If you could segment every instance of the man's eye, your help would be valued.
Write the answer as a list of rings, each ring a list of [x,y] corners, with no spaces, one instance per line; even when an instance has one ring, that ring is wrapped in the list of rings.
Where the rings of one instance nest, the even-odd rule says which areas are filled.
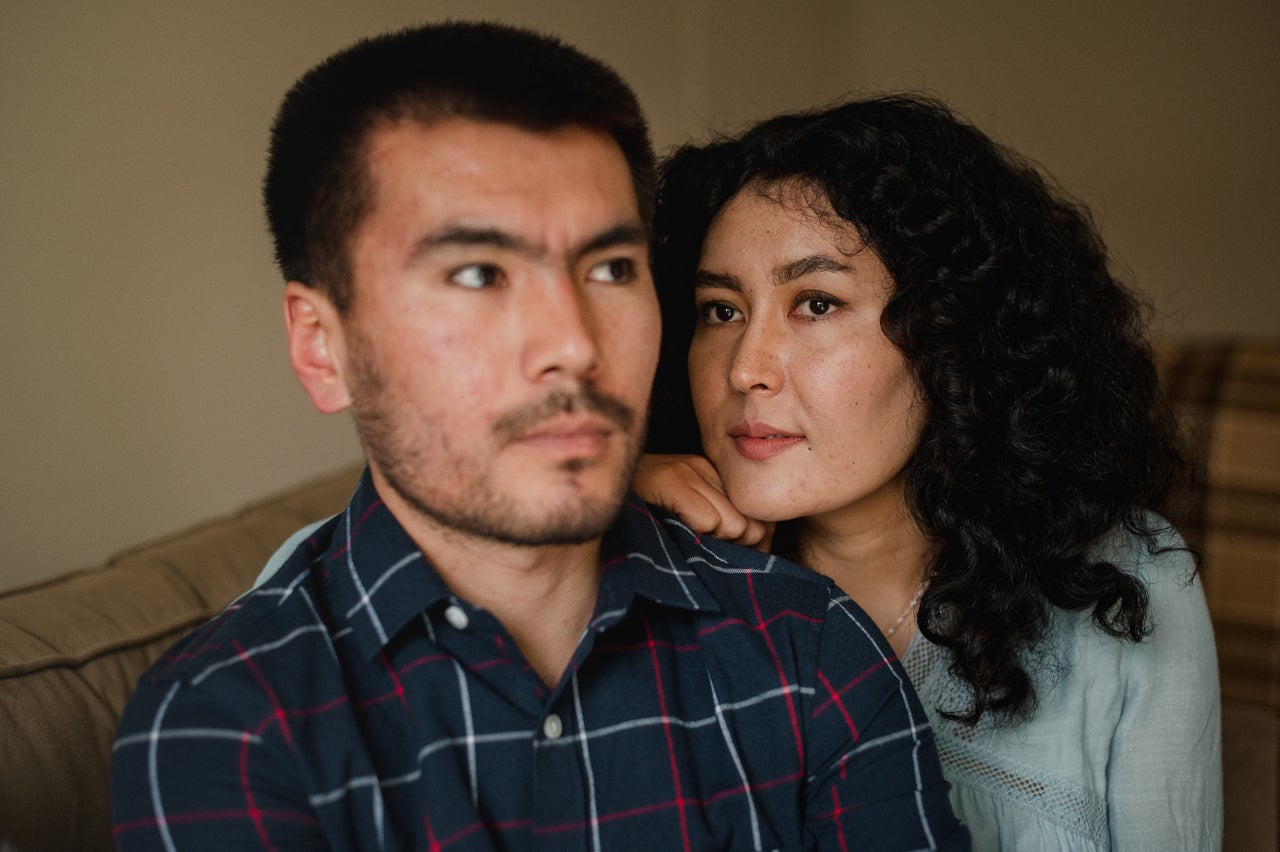
[[[739,317],[739,311],[731,305],[721,302],[712,302],[700,306],[698,310],[703,323],[710,325],[715,325],[733,322]]]
[[[593,265],[589,271],[588,280],[603,283],[624,283],[633,279],[635,275],[635,262],[628,258],[616,258]]]
[[[473,264],[456,269],[450,273],[448,280],[452,283],[465,288],[479,289],[494,286],[500,277],[500,271],[498,267],[486,264]]]

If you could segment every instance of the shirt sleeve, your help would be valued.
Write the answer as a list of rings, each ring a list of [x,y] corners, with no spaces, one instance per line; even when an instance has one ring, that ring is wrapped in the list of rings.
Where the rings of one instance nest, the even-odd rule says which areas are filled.
[[[809,709],[806,802],[806,827],[819,850],[893,850],[920,849],[969,850],[969,834],[952,812],[930,724],[918,698],[888,644],[851,600],[835,589],[820,641],[813,698]]]
[[[1140,573],[1148,583],[1154,633],[1132,649],[1122,713],[1112,745],[1107,788],[1112,849],[1132,850],[1217,850],[1221,848],[1222,798],[1220,700],[1214,640],[1203,589],[1186,550],[1175,550],[1148,557],[1149,564]]]
[[[270,720],[248,723],[229,711],[205,691],[181,681],[161,681],[142,684],[124,711],[113,750],[111,779],[113,834],[118,851],[154,850],[313,849],[327,848],[292,768],[294,764],[276,736],[277,723]]]

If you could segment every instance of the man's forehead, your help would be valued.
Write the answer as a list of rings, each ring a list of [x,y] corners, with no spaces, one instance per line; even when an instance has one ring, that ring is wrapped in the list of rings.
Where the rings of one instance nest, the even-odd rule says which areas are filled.
[[[556,243],[566,250],[578,247],[607,231],[645,234],[629,169],[619,146],[607,133],[575,125],[536,132],[505,123],[454,118],[428,123],[412,120],[392,121],[372,130],[365,149],[370,195],[362,228],[405,230],[404,238],[440,242],[433,234],[497,232],[553,251]]]
[[[606,131],[575,124],[543,129],[532,129],[509,123],[460,117],[428,121],[407,118],[379,123],[370,130],[363,145],[366,165],[374,169],[415,160],[432,162],[443,172],[480,175],[488,168],[520,166],[531,157],[541,161],[560,159],[568,164],[583,161],[585,151],[591,151],[595,159],[629,172],[627,162],[619,145]],[[511,172],[515,177],[528,170],[521,169]]]

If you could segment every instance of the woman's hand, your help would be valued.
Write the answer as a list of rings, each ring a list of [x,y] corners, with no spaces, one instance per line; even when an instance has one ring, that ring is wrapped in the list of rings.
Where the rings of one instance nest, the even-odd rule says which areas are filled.
[[[645,454],[640,458],[632,487],[646,501],[660,505],[675,513],[695,532],[712,535],[735,543],[768,551],[775,525],[746,517],[735,508],[725,493],[717,471],[705,457],[694,455]]]

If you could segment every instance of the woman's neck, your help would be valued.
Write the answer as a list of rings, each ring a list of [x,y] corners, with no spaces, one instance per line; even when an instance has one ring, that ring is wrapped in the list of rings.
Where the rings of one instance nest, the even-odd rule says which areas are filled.
[[[797,532],[801,562],[831,578],[870,615],[882,632],[891,632],[890,643],[901,656],[915,631],[915,611],[909,605],[922,583],[933,549],[931,542],[907,511],[900,489],[882,499],[872,499],[801,520]]]

